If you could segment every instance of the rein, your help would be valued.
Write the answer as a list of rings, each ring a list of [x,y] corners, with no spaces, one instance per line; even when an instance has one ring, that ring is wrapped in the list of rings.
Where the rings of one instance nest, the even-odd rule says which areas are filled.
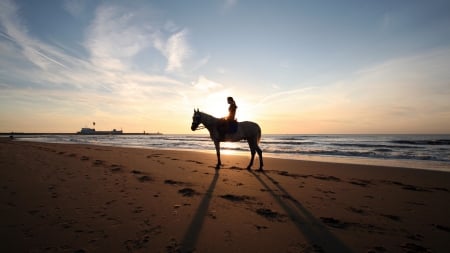
[[[199,126],[201,125],[199,125],[195,130],[201,130],[207,128],[203,125]]]

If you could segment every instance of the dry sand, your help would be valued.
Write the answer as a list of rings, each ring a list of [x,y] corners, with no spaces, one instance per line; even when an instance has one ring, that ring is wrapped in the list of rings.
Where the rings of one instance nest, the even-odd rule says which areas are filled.
[[[265,158],[265,173],[245,170],[249,157],[224,155],[222,160],[225,165],[219,170],[213,169],[217,159],[213,153],[123,148],[99,146],[35,143],[14,141],[0,139],[0,252],[450,252],[450,173],[397,168],[274,159]]]

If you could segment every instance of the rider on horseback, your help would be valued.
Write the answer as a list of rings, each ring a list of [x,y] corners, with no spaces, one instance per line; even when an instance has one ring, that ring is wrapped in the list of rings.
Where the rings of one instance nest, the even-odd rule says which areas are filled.
[[[227,100],[228,104],[230,105],[228,109],[229,113],[228,117],[225,119],[230,122],[235,120],[235,117],[237,106],[233,98],[232,97],[228,97]]]
[[[219,124],[218,128],[220,136],[220,139],[224,139],[226,133],[233,133],[237,131],[237,123],[235,119],[235,117],[237,106],[233,98],[228,96],[227,101],[230,106],[228,107],[229,115],[222,120]]]

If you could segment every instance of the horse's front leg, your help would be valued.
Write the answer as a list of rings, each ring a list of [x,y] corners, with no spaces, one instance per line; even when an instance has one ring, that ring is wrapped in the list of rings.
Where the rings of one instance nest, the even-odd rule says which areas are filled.
[[[216,169],[219,169],[222,164],[221,165],[220,152],[220,143],[219,141],[215,141],[214,143],[216,150],[217,158],[217,162]]]

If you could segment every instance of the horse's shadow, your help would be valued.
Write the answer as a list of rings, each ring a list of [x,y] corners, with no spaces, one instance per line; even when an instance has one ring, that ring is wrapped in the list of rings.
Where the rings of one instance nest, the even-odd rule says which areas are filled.
[[[299,202],[294,198],[275,180],[264,171],[256,171],[249,170],[261,184],[267,192],[269,192],[278,204],[284,211],[299,231],[303,234],[310,244],[315,247],[319,247],[322,252],[352,252],[349,248],[333,235],[323,223],[315,217]],[[275,193],[277,190],[281,192],[281,195]],[[269,184],[275,186],[271,188]]]
[[[303,205],[294,198],[275,180],[264,171],[259,171],[248,170],[259,181],[266,191],[270,193],[277,203],[284,211],[299,231],[303,234],[310,244],[317,248],[321,252],[353,252],[330,232],[326,226],[309,212]],[[219,169],[216,169],[214,176],[189,225],[180,244],[179,252],[194,252],[201,231],[205,220],[208,214],[209,205],[219,178]],[[228,169],[247,170],[236,167],[232,167]],[[280,196],[276,191],[282,192]],[[270,188],[269,184],[275,186]]]
[[[216,169],[213,179],[204,196],[200,203],[194,216],[191,221],[190,225],[186,231],[180,246],[179,252],[195,252],[195,247],[197,243],[199,235],[202,229],[204,221],[207,216],[210,202],[213,197],[213,193],[219,178],[219,171],[220,170]]]

